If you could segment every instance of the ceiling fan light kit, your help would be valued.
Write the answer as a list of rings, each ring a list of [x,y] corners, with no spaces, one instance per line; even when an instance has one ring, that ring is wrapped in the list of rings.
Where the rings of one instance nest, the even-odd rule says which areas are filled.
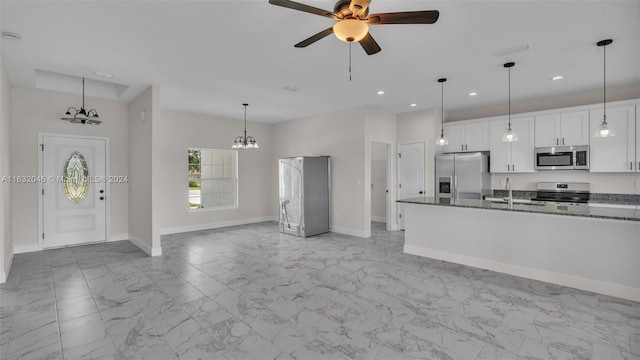
[[[362,40],[368,33],[368,27],[367,23],[357,19],[353,18],[348,18],[350,19],[345,19],[337,23],[333,26],[333,32],[337,38],[345,42],[358,42]]]
[[[332,27],[324,30],[298,43],[295,47],[302,48],[310,45],[332,33],[340,40],[348,43],[359,42],[368,55],[372,55],[381,51],[380,47],[368,31],[369,25],[404,24],[434,24],[440,15],[437,10],[403,12],[369,14],[369,6],[370,0],[337,0],[333,12],[288,0],[269,0],[270,4],[288,8],[329,18],[338,21]]]

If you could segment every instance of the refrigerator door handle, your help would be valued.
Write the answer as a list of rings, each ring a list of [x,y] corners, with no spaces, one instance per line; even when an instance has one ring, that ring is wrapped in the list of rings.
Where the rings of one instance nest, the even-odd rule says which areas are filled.
[[[453,175],[454,187],[453,194],[454,194],[453,198],[456,199],[458,198],[458,180],[457,173],[454,172]]]

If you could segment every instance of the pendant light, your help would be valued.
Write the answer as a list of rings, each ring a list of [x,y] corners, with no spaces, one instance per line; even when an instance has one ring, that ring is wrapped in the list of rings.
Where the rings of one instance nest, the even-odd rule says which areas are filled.
[[[83,76],[82,81],[82,105],[79,110],[74,107],[69,107],[65,115],[60,119],[74,123],[79,123],[85,125],[98,125],[102,123],[102,122],[99,118],[97,111],[95,109],[85,110],[85,79]]]
[[[444,83],[448,79],[444,78],[441,78],[437,80],[441,85],[441,133],[439,138],[437,141],[437,145],[442,146],[448,145],[448,140],[444,135],[443,125],[444,119],[444,114],[443,95]]]
[[[603,115],[602,120],[600,126],[594,133],[594,137],[611,137],[616,135],[614,128],[609,125],[607,121],[606,108],[606,46],[611,44],[614,41],[611,39],[607,39],[598,42],[596,46],[603,47],[604,68],[603,75]]]
[[[244,135],[236,137],[233,142],[232,149],[246,149],[259,148],[258,144],[254,137],[250,136],[247,136],[246,123],[246,113],[248,104],[244,102]]]
[[[508,69],[508,128],[505,132],[502,137],[502,142],[511,142],[518,141],[518,136],[516,132],[512,130],[511,125],[511,111],[510,102],[511,98],[510,91],[511,82],[510,78],[511,68],[516,64],[513,62],[504,63],[504,67]]]

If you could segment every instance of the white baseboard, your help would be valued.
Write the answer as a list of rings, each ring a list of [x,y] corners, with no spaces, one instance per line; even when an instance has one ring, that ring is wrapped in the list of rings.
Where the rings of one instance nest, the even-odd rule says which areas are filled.
[[[13,249],[13,253],[15,254],[19,254],[33,252],[42,250],[39,246],[38,244],[16,244],[14,243]]]
[[[640,301],[640,288],[636,288],[607,282],[564,274],[503,263],[468,256],[428,249],[411,245],[404,245],[404,252],[410,254],[474,267],[541,281],[612,296],[638,302]]]
[[[371,237],[371,235],[370,231],[357,230],[348,228],[339,227],[331,226],[330,231],[331,232],[339,233],[341,234],[359,237],[366,238]]]
[[[160,235],[164,235],[187,232],[204,230],[213,229],[232,226],[243,225],[262,222],[271,221],[278,221],[278,218],[274,216],[267,216],[254,218],[232,220],[209,223],[191,225],[174,227],[160,229]]]
[[[12,251],[9,256],[9,259],[7,264],[5,264],[4,268],[0,270],[0,283],[5,283],[7,279],[10,272],[11,267],[14,255]]]
[[[138,247],[150,256],[160,256],[162,255],[162,251],[161,247],[152,247],[140,240],[132,236],[129,236],[128,240],[132,243]]]
[[[375,222],[386,223],[386,217],[378,216],[372,216],[371,219],[372,222]]]
[[[122,233],[118,234],[112,234],[108,240],[106,241],[109,242],[113,242],[118,241],[129,240],[129,234],[127,233]]]

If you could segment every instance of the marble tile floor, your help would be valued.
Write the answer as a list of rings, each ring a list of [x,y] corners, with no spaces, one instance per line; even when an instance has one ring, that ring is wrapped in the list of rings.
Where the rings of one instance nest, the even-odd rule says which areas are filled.
[[[0,285],[0,359],[486,359],[640,359],[640,304],[597,294],[404,254],[402,232],[386,232],[381,224],[374,223],[372,238],[364,239],[332,233],[304,239],[278,233],[277,225],[271,222],[165,236],[162,240],[163,256],[151,258],[127,241],[73,247],[16,255],[7,283]]]

